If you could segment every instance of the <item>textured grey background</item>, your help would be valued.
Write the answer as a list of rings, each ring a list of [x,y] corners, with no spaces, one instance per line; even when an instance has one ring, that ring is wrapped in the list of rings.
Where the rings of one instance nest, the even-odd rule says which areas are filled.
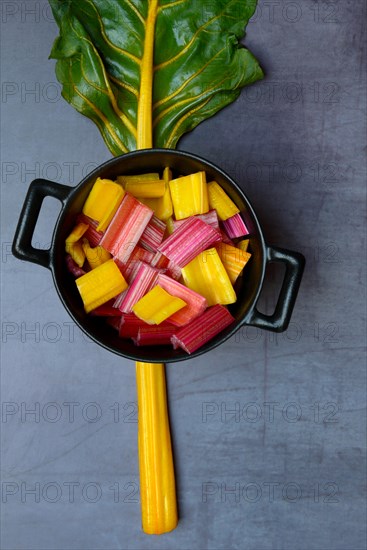
[[[2,333],[2,500],[1,549],[229,549],[356,550],[365,548],[365,326],[364,211],[365,166],[363,154],[365,124],[364,1],[278,1],[261,1],[254,21],[249,25],[246,43],[262,62],[267,79],[244,91],[238,101],[182,139],[179,147],[215,161],[235,177],[252,201],[262,222],[268,242],[303,252],[308,257],[305,275],[289,331],[278,336],[253,329],[244,330],[208,356],[167,367],[171,425],[174,443],[180,522],[175,532],[158,538],[141,533],[138,492],[134,365],[95,346],[73,327],[54,290],[49,271],[11,258],[9,249],[21,205],[30,181],[39,175],[75,186],[82,176],[110,156],[95,126],[63,101],[54,74],[54,62],[46,60],[57,31],[45,1],[1,2],[2,60]],[[34,240],[47,247],[58,210],[57,202],[47,199]],[[271,270],[262,305],[270,312],[281,281],[281,270]]]

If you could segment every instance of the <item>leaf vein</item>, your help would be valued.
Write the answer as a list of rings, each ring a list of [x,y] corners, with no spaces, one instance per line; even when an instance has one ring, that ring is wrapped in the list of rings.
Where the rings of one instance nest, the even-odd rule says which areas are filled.
[[[125,0],[127,5],[129,6],[131,10],[135,13],[142,23],[144,27],[146,23],[144,18],[140,12],[136,7],[131,1],[132,0]]]
[[[168,8],[171,8],[177,5],[179,5],[183,3],[187,2],[187,0],[177,0],[175,1],[165,5],[163,5],[158,8],[158,12],[163,11]]]
[[[106,88],[103,88],[96,85],[91,81],[87,77],[83,67],[84,57],[82,53],[79,57],[82,75],[88,84],[93,88],[102,93],[106,94],[109,98],[111,102],[112,107],[116,114],[126,125],[129,131],[136,137],[136,130],[132,123],[128,118],[119,108],[116,99],[112,90],[109,84],[108,77],[103,63],[97,50],[92,42],[87,38],[79,34],[71,22],[70,23],[71,27],[78,38],[85,41],[90,44],[96,56],[100,63],[99,64],[102,71]]]
[[[169,101],[179,94],[191,81],[202,73],[212,62],[217,57],[227,48],[224,47],[219,51],[206,62],[199,70],[194,73],[174,92],[153,104],[153,111],[165,103]]]
[[[167,148],[171,148],[171,145],[174,141],[176,133],[178,129],[183,123],[183,122],[193,114],[198,111],[203,107],[210,101],[211,97],[210,97],[196,107],[192,109],[181,118],[175,125],[169,135],[165,145]]]
[[[133,94],[134,96],[138,97],[139,93],[137,89],[133,86],[119,79],[110,73],[108,73],[108,75],[109,79],[117,85]]]
[[[84,100],[88,105],[96,114],[101,120],[115,141],[124,152],[128,152],[127,148],[120,139],[115,132],[112,126],[109,122],[104,114],[97,108],[95,106],[90,100],[79,91],[75,85],[72,86],[76,94]]]
[[[154,120],[153,125],[154,126],[171,111],[190,102],[194,102],[199,99],[208,95],[212,96],[214,91],[219,92],[218,87],[222,85],[222,84],[231,77],[227,76],[224,78],[214,86],[195,96],[191,96],[187,98],[181,100],[170,106],[164,110],[160,112]]]

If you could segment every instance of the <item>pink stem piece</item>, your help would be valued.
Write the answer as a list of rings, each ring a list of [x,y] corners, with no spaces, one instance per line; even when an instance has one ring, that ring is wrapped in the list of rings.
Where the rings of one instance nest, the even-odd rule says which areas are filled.
[[[249,232],[239,212],[233,216],[222,222],[226,233],[230,239],[239,237],[249,235]]]
[[[99,223],[91,218],[82,213],[80,213],[77,218],[77,222],[80,223],[80,222],[88,224],[88,230],[84,233],[83,237],[88,240],[91,247],[95,247],[99,245],[104,233],[96,229]]]
[[[149,265],[154,257],[153,253],[146,250],[137,245],[134,249],[127,263],[123,264],[117,260],[115,260],[125,278],[129,284],[132,282],[133,277],[136,272],[135,267],[137,263],[140,267],[141,262],[145,262]]]
[[[182,272],[180,267],[171,260],[170,259],[166,269],[168,275],[174,279],[177,280],[179,280],[181,276]]]
[[[202,214],[198,214],[193,217],[200,219],[209,225],[218,230],[219,230],[219,222],[216,210],[214,209],[206,213]],[[187,219],[186,217],[185,219],[177,220],[173,220],[173,223],[174,231],[180,227]]]
[[[80,277],[86,273],[83,269],[79,267],[70,255],[71,254],[67,254],[66,257],[66,265],[69,272],[76,278]]]
[[[198,218],[193,216],[186,220],[183,224],[158,247],[158,251],[182,268],[193,259],[201,252],[215,243],[222,240],[220,233],[215,229]]]
[[[169,266],[169,261],[161,252],[157,251],[153,258],[151,262],[151,265],[158,268],[163,269],[167,268],[168,264]]]
[[[143,326],[139,328],[137,336],[133,338],[134,343],[138,346],[153,345],[166,345],[171,343],[171,338],[177,330],[177,328],[173,326],[168,324],[163,323],[159,326]]]
[[[166,228],[166,224],[154,215],[153,216],[144,231],[140,239],[139,243],[142,247],[148,251],[155,253],[162,242]]]
[[[172,295],[180,298],[186,302],[186,306],[169,317],[168,321],[176,326],[180,327],[185,325],[204,312],[207,307],[207,303],[205,298],[196,292],[188,288],[182,284],[176,281],[164,274],[159,274],[156,282],[165,290]]]
[[[168,258],[158,251],[157,251],[152,260],[151,265],[159,269],[163,272],[165,272],[174,279],[178,280],[181,276],[181,268],[173,261],[168,259]]]
[[[123,263],[127,262],[140,238],[153,215],[153,211],[145,205],[140,202],[134,197],[126,193],[120,205],[108,227],[100,243],[103,247],[116,257]]]
[[[120,310],[113,306],[114,300],[110,300],[110,301],[98,307],[90,312],[90,315],[94,316],[111,317],[121,317],[121,313]]]
[[[201,315],[179,330],[171,339],[174,349],[180,347],[190,354],[197,350],[212,339],[235,320],[229,312],[224,306],[218,304],[209,308]]]
[[[127,314],[122,314],[119,332],[119,336],[124,339],[134,338],[137,337],[139,328],[145,326],[150,326],[140,319],[133,313],[129,313]]]
[[[119,310],[124,313],[130,313],[133,307],[148,291],[152,289],[155,284],[159,271],[147,264],[141,262],[138,268],[130,286],[128,288],[123,294],[122,301],[121,299],[115,300],[115,306],[119,301]]]

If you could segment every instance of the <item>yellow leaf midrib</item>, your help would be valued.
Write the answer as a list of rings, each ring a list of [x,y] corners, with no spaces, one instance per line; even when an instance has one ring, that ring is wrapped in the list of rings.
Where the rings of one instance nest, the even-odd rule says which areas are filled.
[[[140,87],[138,101],[137,126],[137,149],[153,148],[152,133],[152,104],[153,82],[153,59],[154,49],[155,27],[156,19],[158,10],[159,0],[150,0],[148,9],[148,13],[145,25],[145,30],[143,56],[141,62]]]

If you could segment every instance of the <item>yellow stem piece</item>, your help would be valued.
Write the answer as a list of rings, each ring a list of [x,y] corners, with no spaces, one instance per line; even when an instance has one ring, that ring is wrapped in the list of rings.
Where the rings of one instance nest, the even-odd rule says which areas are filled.
[[[185,301],[177,297],[170,294],[157,284],[155,287],[146,294],[134,305],[132,309],[135,315],[147,323],[158,325],[175,313],[187,305]]]
[[[66,239],[66,245],[68,245],[76,243],[84,234],[87,230],[88,228],[88,224],[83,223],[79,223],[74,227],[72,231]]]
[[[163,174],[163,178],[165,183],[165,191],[163,196],[159,198],[140,198],[141,201],[154,211],[156,217],[163,221],[167,221],[171,217],[173,213],[173,208],[169,186],[169,183],[172,178],[172,173],[169,167],[165,167]]]
[[[226,193],[215,180],[207,184],[209,200],[209,204],[211,209],[215,209],[220,220],[224,221],[238,213],[239,213],[239,209]]]
[[[144,174],[139,174],[129,175],[117,176],[117,182],[124,186],[128,183],[132,182],[141,181],[141,180],[146,181],[155,181],[160,179],[159,173],[148,173]]]
[[[209,306],[220,304],[226,305],[236,302],[236,295],[229,277],[216,249],[212,248],[204,251],[199,254],[189,263],[182,268],[182,276],[186,286],[205,297]]]
[[[88,313],[94,309],[115,297],[126,289],[128,285],[113,259],[108,260],[108,261],[93,269],[89,272],[76,279],[76,284],[84,305],[85,311]]]
[[[97,227],[97,231],[105,231],[117,210],[124,196],[125,192],[122,186],[108,179],[97,178],[91,190],[83,207],[83,213],[93,219],[100,223]]]
[[[165,193],[166,188],[164,180],[157,180],[151,181],[145,180],[147,181],[132,181],[125,184],[125,190],[135,197],[138,198],[162,198]]]
[[[223,242],[221,242],[216,244],[216,249],[221,260],[226,270],[230,280],[233,285],[243,270],[245,266],[251,257],[251,254],[241,249]]]
[[[111,259],[111,254],[106,250],[100,246],[93,247],[95,248],[90,247],[89,241],[83,237],[82,242],[82,247],[86,258],[92,270],[106,262]]]
[[[242,251],[247,252],[249,244],[249,239],[247,238],[248,239],[244,239],[239,242],[237,242],[236,247],[237,247],[242,250]]]
[[[177,526],[177,512],[175,482],[166,395],[165,369],[163,364],[136,362],[137,391],[139,416],[138,421],[138,435],[140,482],[141,509],[142,513],[142,526],[145,533],[150,534],[160,534],[171,531]]]
[[[209,211],[208,193],[205,172],[201,171],[196,173],[174,179],[169,181],[169,184],[174,211],[176,220],[180,220],[193,215],[205,213]]]
[[[77,265],[81,268],[82,268],[85,261],[85,253],[82,247],[82,245],[80,241],[76,241],[78,242],[70,243],[66,243],[66,252],[69,253],[72,258]]]
[[[141,64],[141,75],[140,88],[138,102],[137,133],[137,149],[152,148],[152,101],[153,79],[153,57],[154,45],[155,27],[158,5],[158,0],[150,0],[149,5],[145,34],[144,51]]]

